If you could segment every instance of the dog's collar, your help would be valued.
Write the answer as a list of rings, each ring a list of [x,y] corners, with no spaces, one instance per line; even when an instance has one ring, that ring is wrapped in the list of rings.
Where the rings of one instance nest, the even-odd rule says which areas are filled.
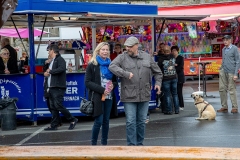
[[[201,102],[195,103],[195,105],[202,103],[209,104],[204,101]]]

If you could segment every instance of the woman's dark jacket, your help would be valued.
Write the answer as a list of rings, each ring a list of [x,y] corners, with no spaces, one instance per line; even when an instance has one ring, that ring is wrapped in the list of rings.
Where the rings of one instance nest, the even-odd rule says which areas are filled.
[[[11,74],[15,73],[19,73],[17,63],[14,59],[10,58],[9,59],[7,63],[7,67],[10,73]],[[4,69],[5,71],[5,66],[2,58],[0,58],[0,74],[5,74]]]
[[[176,57],[176,62],[174,62],[178,65],[176,66],[175,67],[178,77],[178,83],[184,83],[185,82],[184,69],[184,57],[183,57],[179,55]]]
[[[20,60],[19,67],[19,71],[25,72],[24,66],[27,65],[28,65],[28,57],[26,57],[25,60]]]
[[[102,99],[102,94],[104,94],[105,88],[101,86],[101,79],[100,66],[98,65],[94,65],[93,63],[89,63],[86,70],[85,79],[85,85],[89,92],[88,93],[89,100],[90,100],[92,96],[92,92],[94,91],[93,98],[94,108],[94,112],[93,117],[95,117],[101,115],[103,112],[102,108],[102,104],[101,97]],[[115,94],[111,94],[113,95],[113,103],[112,112],[116,113],[117,112],[117,108]],[[117,76],[113,75],[112,82],[114,86],[114,89],[117,85],[117,82],[116,77]],[[114,101],[115,99],[115,103]]]
[[[57,54],[53,62],[52,68],[49,73],[51,74],[51,78],[50,87],[53,87],[66,89],[66,63],[64,59],[62,58],[60,54]]]

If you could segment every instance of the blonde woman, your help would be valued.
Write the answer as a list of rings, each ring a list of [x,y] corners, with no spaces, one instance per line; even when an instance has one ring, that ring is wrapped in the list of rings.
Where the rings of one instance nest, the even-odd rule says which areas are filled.
[[[18,73],[18,68],[17,64],[10,56],[9,50],[5,48],[4,47],[1,51],[0,56],[1,54],[0,63],[0,74],[7,74]]]
[[[109,57],[110,55],[109,48],[109,44],[105,42],[100,42],[102,43],[99,43],[95,50],[94,49],[93,55],[87,67],[86,71],[85,80],[85,84],[89,92],[88,95],[89,99],[91,99],[93,95],[94,108],[94,112],[93,116],[95,120],[94,119],[94,124],[92,129],[92,133],[91,144],[93,145],[97,145],[97,142],[100,129],[102,126],[102,133],[101,144],[103,145],[107,145],[108,134],[109,128],[109,120],[112,107],[113,89],[117,84],[116,77],[110,72],[108,68],[110,64],[111,61]],[[105,100],[101,99],[104,94]]]

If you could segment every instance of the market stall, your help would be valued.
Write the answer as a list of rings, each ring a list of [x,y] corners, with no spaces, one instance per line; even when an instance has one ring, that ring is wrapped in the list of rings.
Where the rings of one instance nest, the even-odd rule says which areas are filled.
[[[158,8],[158,15],[170,17],[176,17],[171,19],[175,21],[174,23],[169,23],[167,28],[173,30],[174,34],[182,34],[178,33],[178,28],[181,22],[187,21],[185,25],[192,25],[191,29],[190,31],[194,30],[196,37],[190,39],[190,43],[186,42],[187,37],[191,37],[191,33],[189,32],[184,34],[190,36],[180,36],[181,38],[178,37],[178,41],[180,38],[180,44],[176,44],[180,47],[180,53],[185,59],[184,71],[185,75],[193,79],[193,75],[194,76],[198,75],[198,67],[200,66],[195,63],[199,61],[200,56],[202,61],[211,61],[212,63],[206,66],[206,75],[218,75],[219,71],[218,70],[221,65],[222,49],[224,46],[222,41],[222,37],[227,34],[232,35],[233,37],[233,43],[239,47],[239,24],[240,20],[239,18],[240,14],[239,10],[240,2],[226,2],[222,3],[208,4],[196,5],[184,6],[168,7]],[[201,22],[190,22],[197,18],[202,17],[203,18],[197,19]],[[171,33],[168,32],[167,35],[171,37]],[[159,41],[167,42],[163,39]],[[184,43],[181,42],[182,39],[184,39]]]
[[[30,61],[30,71],[28,74],[14,75],[0,75],[1,88],[5,90],[11,90],[10,97],[19,97],[17,113],[18,118],[24,118],[31,121],[36,125],[37,119],[44,117],[51,117],[50,113],[44,101],[43,92],[43,75],[40,71],[36,70],[35,59],[34,36],[34,26],[42,27],[47,26],[53,27],[60,26],[77,26],[90,25],[94,34],[96,25],[100,24],[125,23],[130,20],[139,19],[151,16],[155,16],[157,13],[157,6],[147,5],[137,5],[115,4],[89,3],[65,2],[42,1],[38,0],[33,0],[29,2],[23,1],[19,2],[18,6],[12,17],[17,27],[18,26],[28,26],[29,31]],[[84,71],[77,71],[75,72],[71,72],[67,74],[67,89],[64,98],[64,104],[74,116],[78,116],[82,114],[79,112],[80,96],[83,97],[85,89],[84,82]],[[155,97],[152,97],[152,101],[150,103],[150,107],[156,106]],[[123,111],[123,107],[118,98],[118,109]],[[92,39],[92,47],[94,50],[96,43],[94,36]],[[8,19],[6,26],[12,26],[12,21]],[[116,94],[118,95],[118,89],[115,90]],[[145,13],[141,11],[145,9]]]

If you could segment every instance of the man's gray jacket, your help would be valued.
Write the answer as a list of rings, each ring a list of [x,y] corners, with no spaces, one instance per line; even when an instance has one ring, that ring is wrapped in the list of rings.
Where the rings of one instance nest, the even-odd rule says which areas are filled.
[[[161,88],[162,80],[162,73],[158,65],[148,53],[139,50],[138,52],[138,56],[137,57],[133,57],[129,56],[127,52],[125,52],[117,56],[111,63],[109,67],[109,70],[114,74],[119,77],[120,77],[121,85],[121,102],[141,102],[150,101],[151,97],[152,75],[154,76],[155,81],[155,85],[159,85]],[[133,77],[129,80],[130,72],[133,74]]]

